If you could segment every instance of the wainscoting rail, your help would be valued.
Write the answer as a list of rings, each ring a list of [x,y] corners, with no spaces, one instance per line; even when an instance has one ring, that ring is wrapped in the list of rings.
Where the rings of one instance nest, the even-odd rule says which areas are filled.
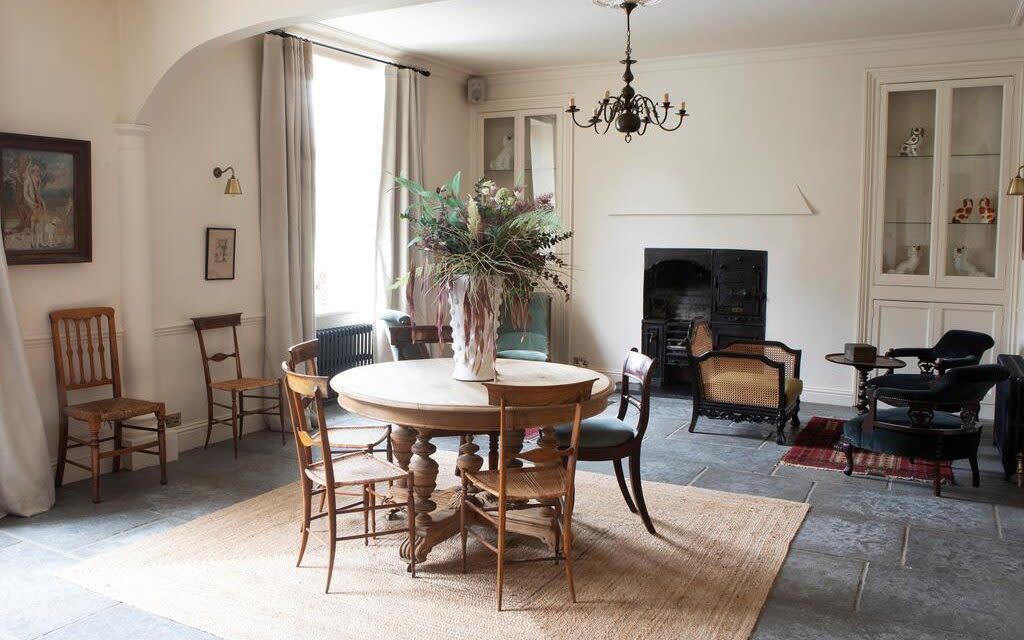
[[[194,329],[193,323],[189,320],[161,326],[154,329],[154,337],[158,338],[175,335],[193,333]],[[52,339],[50,333],[28,336],[23,339],[23,343],[26,350],[45,348],[51,348]],[[243,314],[241,325],[246,326],[263,324],[266,315],[262,313]],[[116,335],[119,340],[123,341],[125,330],[117,330]]]

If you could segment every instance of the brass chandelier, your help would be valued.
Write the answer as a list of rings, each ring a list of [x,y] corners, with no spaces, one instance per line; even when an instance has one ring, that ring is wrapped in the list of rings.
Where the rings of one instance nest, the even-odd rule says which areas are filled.
[[[630,143],[633,134],[643,135],[649,125],[653,124],[666,131],[674,131],[681,126],[684,118],[690,114],[686,110],[686,101],[680,103],[678,110],[673,110],[668,93],[664,94],[662,102],[658,103],[636,91],[630,83],[635,79],[630,67],[638,61],[632,58],[630,31],[630,17],[633,10],[639,6],[652,6],[661,0],[593,0],[594,4],[605,7],[622,8],[626,14],[626,40],[625,59],[620,61],[626,67],[622,78],[626,83],[619,94],[613,98],[606,89],[603,99],[599,100],[591,118],[582,123],[577,120],[576,114],[581,109],[575,105],[575,99],[571,98],[566,113],[571,114],[574,123],[580,128],[593,128],[596,133],[606,134],[614,121],[616,130],[625,134],[625,142]],[[668,125],[672,114],[679,117],[673,126]]]

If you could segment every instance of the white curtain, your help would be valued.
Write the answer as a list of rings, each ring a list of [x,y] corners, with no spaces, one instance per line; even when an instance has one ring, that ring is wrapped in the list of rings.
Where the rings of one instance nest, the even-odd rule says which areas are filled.
[[[311,44],[303,39],[264,35],[260,123],[260,236],[265,303],[265,375],[279,378],[281,362],[287,358],[287,349],[294,344],[313,338],[315,332],[314,291],[315,154],[314,150],[311,90],[313,62]]]
[[[385,111],[382,153],[382,172],[377,225],[375,279],[375,318],[385,309],[407,309],[404,290],[391,288],[392,283],[409,269],[409,225],[398,217],[411,203],[409,192],[395,187],[394,176],[400,176],[422,183],[421,114],[421,75],[413,70],[386,67]],[[377,322],[375,356],[378,361],[392,360],[392,355],[386,330]]]
[[[6,514],[30,516],[46,511],[53,506],[55,498],[53,479],[40,409],[29,375],[23,344],[9,283],[7,266],[2,244],[0,244],[0,518]]]

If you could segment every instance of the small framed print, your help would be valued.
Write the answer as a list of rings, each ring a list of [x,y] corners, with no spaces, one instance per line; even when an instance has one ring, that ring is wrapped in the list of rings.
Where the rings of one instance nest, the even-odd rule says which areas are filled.
[[[206,232],[206,259],[205,280],[233,280],[235,276],[235,250],[236,228],[223,228],[207,227]]]

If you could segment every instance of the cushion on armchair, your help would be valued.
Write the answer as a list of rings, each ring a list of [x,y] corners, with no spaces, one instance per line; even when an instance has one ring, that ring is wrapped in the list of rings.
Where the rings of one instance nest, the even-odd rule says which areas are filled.
[[[725,371],[713,375],[704,384],[713,389],[729,389],[723,393],[715,393],[709,400],[726,402],[729,395],[735,391],[737,404],[750,404],[752,398],[772,398],[771,404],[755,403],[759,406],[774,406],[778,391],[778,376],[773,374],[765,374],[740,371]],[[802,380],[795,378],[786,378],[784,382],[787,408],[800,398],[803,386]]]
[[[543,361],[548,360],[548,339],[543,335],[530,332],[511,331],[497,336],[496,344],[497,348],[497,357],[522,360]]]
[[[876,425],[870,432],[863,432],[862,426],[866,414],[855,417],[844,424],[844,435],[849,438],[855,448],[863,449],[873,452],[919,458],[923,460],[934,460],[936,453],[936,437],[926,434],[917,435],[895,431]],[[943,436],[941,460],[951,460],[967,458],[976,451],[980,440],[980,429],[956,434]],[[879,409],[876,414],[876,421],[909,426],[911,422],[907,408]],[[944,429],[955,429],[961,426],[961,419],[953,414],[936,411],[933,418],[933,427]]]
[[[635,435],[634,428],[613,416],[596,416],[582,421],[581,426],[579,445],[582,448],[594,448],[611,447],[623,444],[630,441]],[[559,447],[569,447],[571,440],[571,425],[566,424],[558,426],[555,430]]]

